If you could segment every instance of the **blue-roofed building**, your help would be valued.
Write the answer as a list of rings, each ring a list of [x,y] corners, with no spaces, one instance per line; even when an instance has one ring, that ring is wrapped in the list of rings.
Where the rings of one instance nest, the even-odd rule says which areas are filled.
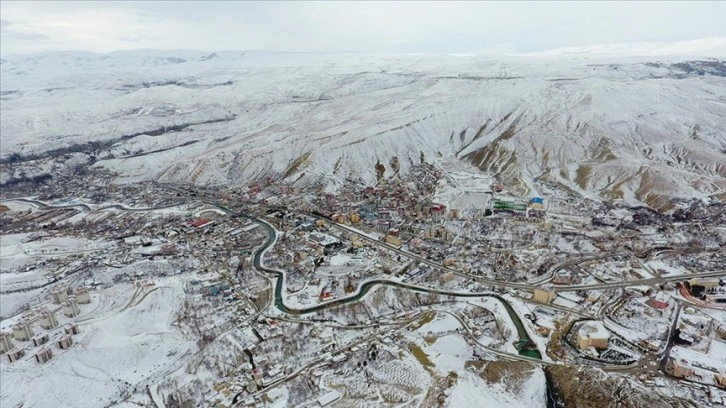
[[[529,207],[534,210],[539,211],[544,211],[544,202],[543,198],[539,197],[534,197],[532,198],[531,198]]]

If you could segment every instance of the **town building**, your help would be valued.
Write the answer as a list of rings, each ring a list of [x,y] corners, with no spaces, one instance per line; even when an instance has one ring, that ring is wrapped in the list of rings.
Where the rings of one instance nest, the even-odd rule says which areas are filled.
[[[444,217],[446,213],[446,206],[442,204],[433,204],[430,208],[430,214],[434,222],[437,222],[444,218]]]
[[[63,313],[68,317],[74,317],[80,314],[80,309],[77,301],[75,296],[69,296],[62,304]]]
[[[350,215],[350,219],[351,223],[356,224],[360,222],[361,220],[361,218],[359,214],[357,213],[353,213]]]
[[[692,278],[689,282],[691,286],[693,286],[698,285],[703,286],[708,289],[709,288],[717,287],[720,286],[720,278]]]
[[[716,327],[716,332],[719,337],[724,340],[726,340],[726,324],[721,324]]]
[[[544,210],[544,200],[540,197],[533,197],[530,201],[529,205],[532,209],[540,211]]]
[[[664,309],[668,308],[670,297],[667,293],[663,292],[658,292],[656,295],[651,297],[647,303],[649,305],[655,308],[660,309]]]
[[[12,349],[13,348],[12,335],[11,333],[5,332],[0,332],[0,353],[4,353]]]
[[[86,287],[81,287],[77,289],[76,290],[76,298],[78,303],[81,304],[87,304],[91,302],[90,294],[88,288]]]
[[[394,246],[399,247],[403,244],[402,240],[399,237],[391,235],[386,235],[385,240],[385,242],[389,244]]]
[[[580,283],[581,277],[577,273],[573,271],[563,270],[558,270],[554,275],[552,281],[555,284],[569,284]]]
[[[539,287],[535,288],[533,298],[534,301],[547,304],[552,302],[552,300],[556,297],[556,293],[553,287]]]
[[[443,273],[440,277],[440,283],[444,284],[449,282],[453,280],[455,277],[454,273],[450,271],[449,272]]]
[[[59,304],[67,299],[68,294],[68,290],[67,286],[63,285],[60,286],[51,291],[51,299],[53,303],[58,304]]]
[[[6,354],[8,358],[9,361],[12,362],[16,361],[23,357],[25,353],[24,349],[17,347],[15,347],[7,352]]]
[[[251,374],[255,383],[259,385],[261,382],[263,374],[262,369],[261,371],[260,367],[257,367],[252,370]]]
[[[72,322],[64,326],[64,330],[65,334],[69,334],[74,335],[81,333],[79,327],[76,323]]]
[[[14,338],[19,341],[27,341],[31,339],[34,333],[28,322],[20,322],[12,326]]]
[[[580,350],[586,350],[590,347],[594,347],[596,349],[606,349],[608,346],[610,334],[601,322],[592,321],[586,323],[579,329],[577,337],[577,343]]]
[[[220,293],[228,289],[229,289],[229,285],[226,281],[219,280],[206,282],[200,287],[200,293],[210,296],[216,296]]]
[[[692,376],[694,372],[692,367],[689,366],[686,360],[682,359],[678,359],[671,357],[669,359],[669,364],[671,368],[671,374],[676,377],[687,378]]]
[[[492,203],[492,208],[495,212],[498,211],[506,211],[525,212],[527,208],[527,204],[518,201],[514,199],[506,198],[495,199]]]
[[[726,373],[722,372],[719,372],[715,377],[715,381],[718,387],[722,388],[726,388]]]
[[[199,218],[192,222],[191,223],[190,225],[198,229],[202,228],[213,222],[214,221],[206,218]]]
[[[53,357],[52,350],[48,347],[44,347],[35,353],[34,356],[37,362],[42,364],[48,361]]]
[[[54,312],[46,309],[41,312],[39,320],[40,325],[43,329],[50,330],[58,326],[58,322]]]
[[[39,334],[33,337],[32,340],[34,346],[39,346],[48,342],[49,340],[49,335],[46,333],[42,333],[44,334]]]
[[[322,407],[326,407],[332,404],[341,398],[342,395],[338,391],[334,390],[331,390],[331,391],[325,394],[318,398],[317,399],[318,404]]]
[[[63,334],[57,342],[58,347],[61,349],[66,349],[70,348],[73,343],[73,342],[72,338],[70,334]]]

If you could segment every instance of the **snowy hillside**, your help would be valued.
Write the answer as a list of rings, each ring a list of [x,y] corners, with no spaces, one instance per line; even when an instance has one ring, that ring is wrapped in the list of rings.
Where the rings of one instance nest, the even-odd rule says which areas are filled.
[[[337,54],[300,54],[245,52],[142,51],[104,54],[60,53],[5,57],[0,65],[2,158],[18,153],[27,159],[62,148],[96,154],[96,165],[121,173],[124,180],[150,179],[196,183],[241,185],[264,176],[285,177],[300,184],[321,179],[333,187],[349,175],[373,182],[377,161],[390,170],[391,158],[398,157],[403,172],[423,155],[427,161],[462,161],[504,182],[515,194],[531,194],[534,178],[556,183],[589,196],[667,207],[668,198],[724,194],[726,187],[726,61],[704,57],[615,57],[511,56],[506,57]]]

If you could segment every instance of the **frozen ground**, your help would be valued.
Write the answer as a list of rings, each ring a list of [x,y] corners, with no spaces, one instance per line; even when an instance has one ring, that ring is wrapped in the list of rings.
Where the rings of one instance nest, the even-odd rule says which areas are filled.
[[[485,406],[489,408],[509,408],[513,407],[542,408],[546,407],[546,384],[543,372],[539,369],[521,385],[521,390],[515,393],[507,390],[506,382],[493,384],[488,383],[471,371],[465,371],[461,373],[455,385],[451,390],[451,394],[446,403],[446,407],[453,408],[464,408],[478,406]]]
[[[87,307],[97,307],[93,319],[85,320],[79,318],[81,333],[73,336],[74,344],[69,350],[61,350],[51,343],[54,356],[49,362],[42,364],[35,362],[32,355],[36,348],[26,345],[27,353],[23,360],[10,364],[4,358],[0,364],[1,376],[0,405],[10,407],[99,407],[118,402],[135,391],[144,392],[144,387],[149,379],[157,379],[177,369],[187,356],[196,349],[194,343],[180,335],[173,326],[173,316],[183,298],[182,282],[172,279],[166,279],[131,303],[126,303],[133,289],[127,285],[125,291],[120,285],[99,294],[90,305],[82,305],[82,310]],[[52,331],[55,339],[63,328]],[[65,318],[59,313],[59,321]],[[38,393],[39,388],[45,392]]]
[[[0,283],[3,293],[0,297],[0,311],[3,316],[10,316],[14,314],[24,305],[28,303],[37,303],[40,295],[48,291],[44,286],[49,284],[53,275],[62,275],[80,265],[72,263],[60,269],[45,266],[45,261],[78,254],[86,254],[106,249],[113,244],[100,240],[90,240],[82,238],[57,236],[53,237],[47,236],[43,233],[23,233],[0,236]]]

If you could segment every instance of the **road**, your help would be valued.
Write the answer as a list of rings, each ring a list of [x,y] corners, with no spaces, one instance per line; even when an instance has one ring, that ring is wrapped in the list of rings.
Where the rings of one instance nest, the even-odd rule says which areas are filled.
[[[355,233],[363,239],[385,249],[440,270],[451,272],[458,276],[475,280],[481,283],[496,287],[533,291],[538,285],[523,283],[509,282],[491,279],[465,273],[445,266],[373,238],[347,226],[336,223],[329,223],[334,227],[350,233]],[[680,281],[694,278],[722,276],[726,274],[726,269],[686,275],[679,275],[613,282],[579,285],[553,285],[554,292],[567,292],[583,290],[597,290],[617,288],[632,286],[646,286],[662,283]],[[587,256],[566,262],[566,264],[574,264],[617,255],[617,253],[603,255]],[[320,218],[315,215],[304,213],[305,215]]]
[[[82,212],[89,212],[94,210],[88,205],[84,203],[61,205],[51,205],[38,200],[23,198],[14,198],[12,199],[3,200],[3,202],[12,201],[28,203],[35,205],[40,209],[49,208],[61,209],[66,208],[72,208],[81,209]],[[115,209],[132,212],[145,212],[171,208],[183,205],[185,203],[174,203],[165,205],[153,207],[142,207],[136,208],[132,207],[128,207],[122,204],[114,204],[96,208],[96,211]]]
[[[357,234],[362,239],[372,243],[379,247],[440,270],[446,271],[467,279],[473,279],[481,283],[495,287],[532,291],[539,285],[527,283],[509,282],[468,274],[422,257],[371,237],[351,227],[325,220],[332,226],[346,232]],[[629,287],[630,286],[647,286],[695,278],[710,277],[717,277],[726,275],[726,269],[721,270],[684,275],[678,275],[622,281],[580,285],[553,285],[554,292],[567,292],[583,290],[598,290]],[[19,198],[4,201],[19,201],[34,204],[42,208],[72,208],[81,207],[89,211],[92,209],[86,204],[62,205],[51,205],[38,200]],[[179,206],[184,203],[176,203],[157,207],[139,208],[132,208],[117,204],[98,208],[98,210],[111,209],[140,212],[157,210]],[[570,265],[617,255],[620,253],[612,253],[599,255],[590,255],[567,261],[561,264]],[[235,214],[235,211],[219,203],[203,201],[230,214]],[[261,222],[268,228],[274,229],[265,221],[246,214],[239,214],[249,219]],[[318,219],[322,218],[314,214],[303,212],[297,213]],[[281,271],[269,270],[267,271],[277,274]],[[284,210],[291,212],[288,208]],[[647,258],[651,255],[649,251]]]
[[[665,368],[667,360],[673,346],[673,336],[677,326],[682,308],[682,303],[678,301],[678,308],[676,312],[674,320],[670,328],[667,339],[667,345],[660,359],[659,363],[660,369],[663,373],[667,373]]]

